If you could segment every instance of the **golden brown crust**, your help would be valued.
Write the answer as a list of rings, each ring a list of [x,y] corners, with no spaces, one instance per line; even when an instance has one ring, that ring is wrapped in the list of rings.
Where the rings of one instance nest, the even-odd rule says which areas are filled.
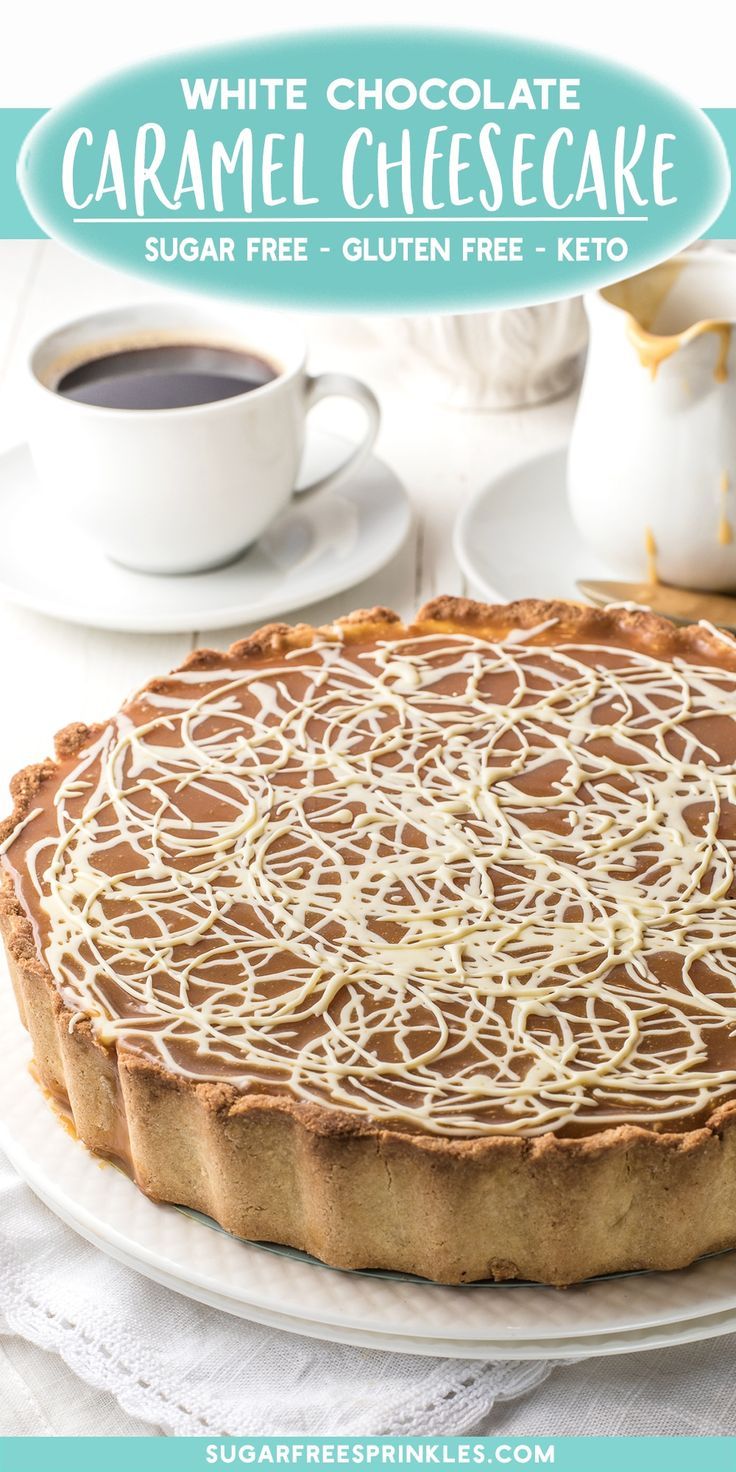
[[[625,1124],[580,1138],[490,1136],[463,1140],[384,1129],[364,1117],[279,1096],[242,1094],[229,1083],[199,1082],[168,1073],[159,1063],[98,1042],[88,1021],[72,1019],[35,944],[32,928],[6,873],[0,891],[0,924],[22,1020],[31,1033],[39,1076],[53,1094],[69,1103],[79,1137],[94,1150],[122,1159],[147,1194],[200,1209],[240,1236],[286,1242],[343,1267],[390,1267],[446,1282],[523,1277],[561,1285],[606,1271],[681,1267],[699,1255],[736,1246],[736,1100],[725,1103],[700,1128],[676,1134]],[[338,621],[341,636],[350,641],[438,631],[499,637],[516,627],[533,631],[554,620],[550,638],[614,638],[669,659],[675,655],[736,661],[736,643],[703,626],[678,627],[645,610],[534,600],[496,606],[442,596],[425,605],[410,626],[385,607],[358,611]],[[12,780],[13,814],[0,825],[0,842],[5,841],[32,810],[40,788],[55,777],[58,761],[76,756],[104,727],[74,724],[57,734],[56,759],[26,768]],[[178,668],[205,669],[302,647],[336,629],[270,624],[224,651],[197,649]],[[155,692],[166,682],[158,679],[144,687]]]

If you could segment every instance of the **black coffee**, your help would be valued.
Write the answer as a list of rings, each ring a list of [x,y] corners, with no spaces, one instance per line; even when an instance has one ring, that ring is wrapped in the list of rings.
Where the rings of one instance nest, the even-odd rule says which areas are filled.
[[[201,345],[175,344],[141,346],[114,352],[89,360],[66,373],[56,385],[56,391],[63,396],[90,405],[121,410],[164,410],[211,403],[247,393],[273,380],[277,375],[276,369],[260,357],[233,349]]]

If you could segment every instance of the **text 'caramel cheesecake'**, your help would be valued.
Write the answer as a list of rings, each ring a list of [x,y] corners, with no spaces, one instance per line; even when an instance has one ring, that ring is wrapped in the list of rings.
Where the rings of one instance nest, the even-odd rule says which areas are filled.
[[[2,827],[3,896],[0,919],[20,1008],[43,1085],[70,1109],[78,1135],[92,1150],[121,1161],[149,1196],[200,1210],[240,1237],[290,1244],[336,1266],[403,1270],[442,1282],[519,1278],[559,1284],[632,1268],[676,1268],[736,1241],[736,641],[706,624],[680,629],[642,610],[527,601],[496,607],[443,597],[426,606],[409,627],[384,608],[356,614],[323,629],[272,625],[225,651],[197,650],[173,674],[151,681],[106,724],[68,727],[57,739],[56,759],[24,770],[13,782],[14,814]]]

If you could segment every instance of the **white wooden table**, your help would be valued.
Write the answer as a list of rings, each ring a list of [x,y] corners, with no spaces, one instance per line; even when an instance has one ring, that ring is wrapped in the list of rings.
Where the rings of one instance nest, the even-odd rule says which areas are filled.
[[[338,368],[365,378],[378,394],[384,412],[377,450],[405,482],[415,509],[415,526],[406,545],[386,569],[353,589],[303,611],[311,622],[322,622],[354,608],[385,604],[406,616],[432,595],[466,591],[451,548],[452,524],[464,499],[498,471],[522,459],[563,443],[568,433],[573,407],[572,398],[517,413],[474,413],[446,410],[418,399],[396,359],[391,336],[380,322],[323,316],[306,317],[303,324],[311,345],[310,365],[315,371]],[[126,694],[154,673],[170,669],[197,642],[226,644],[249,630],[240,625],[200,639],[197,630],[178,635],[116,634],[76,627],[0,603],[4,680],[21,680],[24,700],[0,735],[0,789],[15,769],[48,753],[53,732],[72,720],[100,719],[115,709]],[[52,242],[0,242],[0,446],[4,448],[23,438],[22,367],[29,345],[57,320],[156,294],[136,280],[84,260]],[[316,411],[323,425],[351,435],[353,407],[333,401]],[[17,556],[32,557],[32,547],[17,548]]]
[[[355,607],[386,603],[406,615],[434,594],[466,592],[452,553],[451,526],[463,500],[498,471],[565,441],[574,409],[571,399],[515,414],[474,414],[446,411],[416,400],[377,324],[320,317],[306,321],[313,369],[341,368],[367,378],[380,397],[384,415],[378,450],[403,479],[415,507],[415,527],[408,544],[385,571],[339,597],[309,608],[309,619],[320,622]],[[477,1429],[498,1435],[622,1433],[733,1434],[736,1427],[736,1392],[732,1370],[736,1338],[665,1351],[561,1367],[540,1389],[496,1409]],[[198,639],[197,630],[178,636],[114,635],[57,622],[0,604],[0,626],[6,686],[16,681],[21,694],[0,726],[0,792],[14,769],[49,752],[53,732],[72,719],[94,720],[114,710],[128,690],[177,662]],[[0,449],[21,439],[20,369],[27,346],[55,320],[147,295],[141,284],[78,259],[52,243],[2,242],[0,252]],[[152,1429],[134,1421],[107,1393],[84,1384],[60,1359],[18,1336],[0,1337],[0,1434],[134,1434]],[[350,434],[348,413],[332,403],[322,423]],[[207,637],[207,642],[226,643],[246,630],[237,627]],[[18,556],[32,556],[32,548],[18,548]]]
[[[406,545],[387,569],[344,594],[303,610],[312,622],[323,622],[353,608],[386,604],[406,616],[434,594],[467,592],[453,556],[451,538],[454,518],[464,499],[494,474],[520,460],[565,442],[572,415],[572,399],[513,414],[458,413],[418,400],[392,352],[392,335],[376,321],[319,317],[305,319],[312,369],[344,369],[368,380],[382,402],[383,420],[377,450],[405,482],[415,509],[414,527]],[[14,770],[49,753],[54,732],[74,719],[93,721],[116,709],[126,694],[155,673],[173,667],[199,639],[198,630],[171,636],[117,634],[76,627],[0,603],[4,682],[20,692],[0,726],[0,794]],[[87,262],[51,242],[0,242],[0,450],[23,439],[22,367],[29,345],[57,320],[152,295],[138,282]],[[16,1337],[0,1341],[0,1432],[69,1434],[143,1431],[108,1397],[85,1386],[60,1361]],[[351,408],[334,402],[320,410],[322,425],[352,434]],[[206,643],[226,644],[249,630],[241,626],[206,635]],[[33,547],[17,547],[17,557],[32,557]],[[0,796],[0,812],[8,806]]]

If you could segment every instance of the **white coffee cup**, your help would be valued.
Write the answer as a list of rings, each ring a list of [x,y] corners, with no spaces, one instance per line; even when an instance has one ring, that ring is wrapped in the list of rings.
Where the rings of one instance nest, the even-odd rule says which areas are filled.
[[[377,434],[380,415],[376,398],[365,384],[342,373],[307,374],[305,339],[281,315],[235,308],[190,305],[172,301],[114,309],[75,320],[49,332],[31,351],[28,364],[28,440],[40,483],[76,526],[93,537],[111,559],[142,572],[173,574],[211,569],[238,556],[284,510],[295,491],[304,444],[306,416],[315,403],[329,396],[354,398],[362,407],[368,420],[363,438],[337,468],[296,492],[301,497],[335,486],[367,456]],[[66,373],[94,359],[129,348],[179,343],[223,347],[254,354],[271,368],[275,375],[260,386],[229,398],[172,409],[128,409],[101,407],[64,396],[56,390]]]

